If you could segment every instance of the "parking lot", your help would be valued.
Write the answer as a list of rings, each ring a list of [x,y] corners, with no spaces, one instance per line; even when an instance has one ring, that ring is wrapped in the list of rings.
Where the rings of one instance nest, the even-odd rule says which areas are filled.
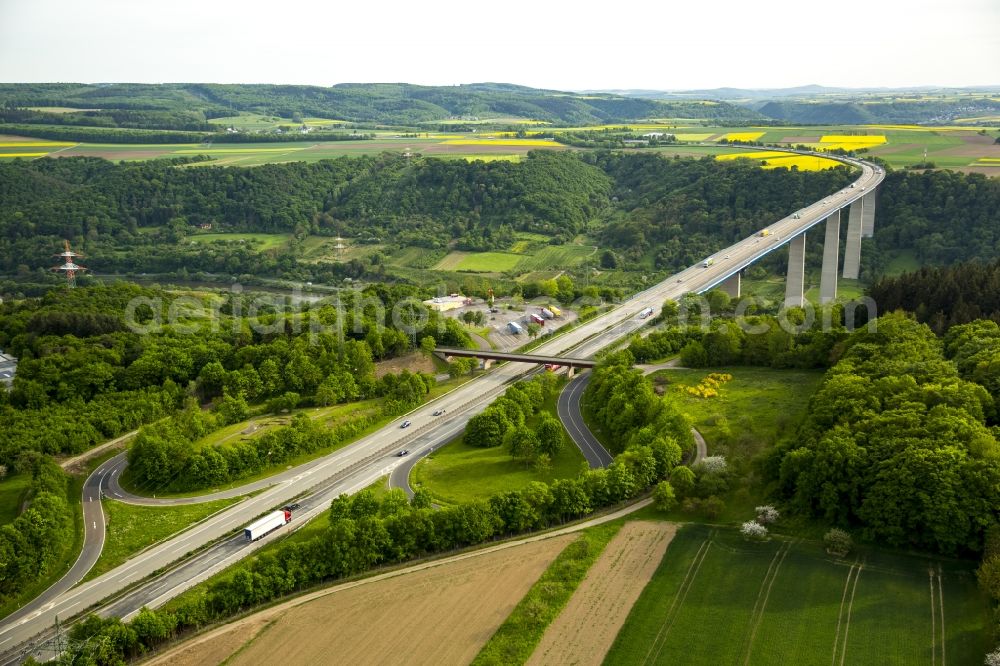
[[[447,311],[444,315],[461,320],[463,313],[470,311],[482,311],[486,317],[484,325],[490,329],[489,340],[498,351],[510,351],[530,342],[532,338],[526,332],[531,313],[541,315],[541,309],[550,301],[512,303],[509,299],[496,299],[494,307],[498,312],[490,312],[484,300],[476,299],[473,305],[463,307]],[[560,317],[544,321],[540,335],[573,321],[578,317],[576,313],[559,305]],[[507,325],[511,321],[517,322],[524,328],[524,332],[518,335],[512,334]]]

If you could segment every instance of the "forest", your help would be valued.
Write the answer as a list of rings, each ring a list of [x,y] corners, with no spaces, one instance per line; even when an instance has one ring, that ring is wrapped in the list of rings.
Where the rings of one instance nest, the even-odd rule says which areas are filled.
[[[869,288],[869,294],[883,311],[904,310],[914,313],[919,322],[928,324],[935,333],[942,334],[951,326],[969,323],[980,318],[1000,322],[1000,259],[991,263],[965,262],[949,266],[925,266],[913,272],[893,277],[882,278]]]
[[[64,107],[84,110],[73,115],[93,119],[93,125],[114,123],[118,127],[162,128],[187,129],[211,119],[247,112],[287,118],[315,117],[349,121],[353,123],[403,126],[456,117],[517,117],[568,125],[597,124],[660,117],[702,118],[721,121],[748,120],[761,117],[753,111],[723,102],[707,105],[697,101],[661,101],[604,94],[576,95],[507,84],[479,83],[450,86],[423,86],[408,84],[340,84],[329,87],[298,85],[205,84],[111,84],[99,85],[44,83],[28,84],[0,83],[0,107],[22,111],[27,107]]]
[[[0,347],[20,359],[12,391],[0,392],[0,464],[15,465],[22,451],[39,451],[49,454],[80,453],[93,445],[175,412],[192,396],[205,404],[216,400],[229,422],[243,420],[249,405],[282,398],[285,409],[300,404],[332,404],[362,397],[385,397],[387,413],[413,404],[429,388],[426,378],[375,378],[373,362],[407,353],[430,337],[444,345],[469,346],[470,340],[460,323],[428,311],[422,327],[410,334],[395,327],[390,314],[395,306],[414,296],[428,297],[416,287],[375,285],[361,292],[344,292],[339,306],[329,302],[295,309],[280,301],[262,308],[256,318],[238,316],[249,311],[250,294],[228,295],[212,317],[210,303],[203,304],[208,312],[143,334],[128,326],[125,317],[130,302],[139,299],[162,306],[159,313],[147,305],[136,310],[139,325],[161,317],[164,322],[181,295],[125,283],[49,292],[45,297],[0,305]],[[177,455],[171,464],[186,464],[194,451],[189,455]],[[202,435],[214,428],[199,421]],[[164,445],[177,440],[160,437]]]
[[[851,334],[813,399],[798,436],[775,447],[760,464],[764,475],[772,483],[774,492],[799,512],[845,528],[858,528],[865,538],[894,547],[919,549],[953,555],[982,552],[985,532],[997,522],[1000,499],[1000,450],[996,393],[1000,371],[1000,334],[994,321],[952,326],[943,341],[924,325],[898,312],[880,317],[873,331],[866,327]]]
[[[359,277],[370,271],[380,280],[379,267],[356,263],[300,266],[295,247],[263,253],[247,245],[210,246],[182,242],[204,222],[221,231],[291,232],[296,239],[312,234],[372,239],[398,246],[476,250],[507,249],[515,231],[542,233],[556,243],[567,242],[583,231],[597,236],[616,262],[651,261],[656,270],[667,271],[690,265],[708,254],[845,185],[852,177],[845,168],[816,172],[759,169],[749,163],[665,158],[651,154],[586,153],[581,155],[536,151],[521,163],[425,159],[413,161],[392,154],[248,168],[203,166],[196,169],[177,169],[178,162],[164,160],[115,164],[95,158],[44,159],[0,164],[0,271],[25,275],[33,269],[50,267],[53,250],[65,237],[88,256],[90,266],[102,272],[166,272],[180,270],[295,277],[301,279]],[[887,257],[894,250],[913,250],[922,263],[944,265],[963,260],[991,261],[1000,256],[1000,184],[979,174],[890,172],[878,201],[875,251],[863,252],[863,276],[873,277],[883,270]],[[818,268],[822,234],[807,235],[807,265]],[[775,270],[783,268],[777,256],[764,261]]]

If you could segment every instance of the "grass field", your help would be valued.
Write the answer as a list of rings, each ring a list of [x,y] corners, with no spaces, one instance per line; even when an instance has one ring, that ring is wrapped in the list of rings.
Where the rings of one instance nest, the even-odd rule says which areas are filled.
[[[25,493],[31,481],[31,474],[17,474],[3,479],[0,483],[0,525],[8,524],[18,517]]]
[[[438,263],[433,269],[438,270],[484,272],[504,272],[514,270],[522,260],[522,256],[513,253],[493,252],[452,252]]]
[[[989,645],[987,604],[978,590],[969,564],[871,550],[841,561],[826,555],[817,543],[776,539],[762,544],[743,543],[735,530],[689,524],[676,535],[653,578],[637,601],[606,659],[605,664],[827,664],[889,664],[940,663],[979,664]]]
[[[207,233],[190,235],[187,239],[191,243],[206,244],[219,241],[228,242],[243,242],[252,244],[259,250],[264,251],[281,247],[287,244],[291,238],[291,234],[245,233]]]
[[[427,489],[439,503],[456,503],[485,498],[498,492],[520,489],[535,481],[548,483],[558,478],[576,477],[586,460],[564,431],[562,451],[553,458],[551,467],[546,470],[536,470],[512,458],[504,447],[484,448],[469,445],[459,438],[442,447],[419,462],[413,470],[411,480],[415,488]],[[556,417],[556,396],[546,400],[542,410]],[[533,417],[526,422],[529,428],[538,417]]]
[[[774,303],[784,303],[786,280],[784,276],[769,275],[765,278],[759,279],[744,277],[742,281],[742,293],[744,297],[750,296]],[[863,296],[865,289],[865,284],[857,280],[844,279],[838,277],[837,294],[837,300],[850,300]],[[818,271],[806,272],[805,279],[805,298],[815,306],[819,305],[819,297],[820,275]]]
[[[661,370],[652,375],[653,382],[665,388],[664,396],[692,421],[692,425],[705,437],[709,455],[724,455],[736,474],[725,508],[717,520],[726,523],[744,520],[755,505],[762,503],[763,493],[751,473],[751,460],[758,454],[774,445],[779,439],[793,434],[805,413],[809,400],[823,377],[823,371],[795,370],[777,370],[769,368],[737,367],[722,369],[734,378],[720,387],[718,398],[700,398],[679,390],[680,385],[695,386],[713,370]],[[680,519],[691,519],[677,509],[671,516]]]
[[[238,498],[190,505],[168,506],[139,506],[105,499],[104,506],[107,522],[106,540],[99,559],[84,580],[90,580],[118,566],[142,550],[183,530],[242,499]]]
[[[442,271],[461,271],[491,273],[500,273],[511,272],[522,273],[535,271],[571,268],[579,265],[598,251],[594,246],[570,244],[556,245],[542,244],[526,238],[521,238],[512,245],[509,252],[473,252],[455,251],[451,252],[433,266],[433,270]]]
[[[917,270],[922,266],[914,250],[900,250],[893,253],[893,255],[889,258],[885,268],[885,274],[889,276],[895,276],[907,272],[912,272]]]

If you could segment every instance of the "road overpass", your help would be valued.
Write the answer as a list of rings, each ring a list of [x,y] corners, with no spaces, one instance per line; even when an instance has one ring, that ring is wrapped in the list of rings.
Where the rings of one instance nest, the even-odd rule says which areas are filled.
[[[521,363],[508,363],[405,415],[413,427],[403,430],[395,422],[331,454],[271,478],[274,485],[184,532],[149,549],[110,572],[44,601],[30,603],[0,623],[0,651],[5,662],[24,654],[22,645],[52,626],[57,616],[63,621],[96,607],[104,615],[130,616],[143,605],[158,606],[219,569],[251,553],[270,539],[247,543],[225,538],[254,518],[289,501],[307,498],[317,514],[323,512],[325,499],[369,484],[390,472],[403,461],[392,453],[406,447],[414,455],[448,441],[464,428],[465,420],[481,411],[510,384],[531,370]],[[856,271],[853,252],[860,256],[860,237],[873,229],[874,215],[864,218],[862,198],[870,196],[883,179],[881,170],[857,159],[829,157],[863,169],[853,188],[847,188],[769,226],[776,239],[762,246],[770,237],[751,236],[713,254],[716,259],[708,268],[698,263],[637,294],[610,311],[540,345],[533,353],[538,356],[586,359],[616,341],[629,336],[651,320],[639,316],[647,308],[658,309],[666,299],[677,299],[689,292],[701,293],[727,282],[754,261],[805,234],[810,228],[836,215],[839,223],[840,210],[860,205],[853,227],[849,219],[845,278],[849,268]],[[187,553],[207,546],[206,555],[172,567],[170,583],[159,577],[159,571],[170,567]],[[155,575],[150,583],[141,585],[119,604],[100,606],[106,598]],[[790,286],[801,285],[804,275],[790,273]],[[434,416],[435,410],[446,409],[446,416]]]
[[[489,350],[473,350],[457,348],[448,348],[440,347],[434,351],[447,357],[458,356],[476,358],[491,361],[503,361],[566,366],[572,369],[577,368],[593,368],[597,362],[593,359],[574,358],[563,356],[521,353],[498,352]]]

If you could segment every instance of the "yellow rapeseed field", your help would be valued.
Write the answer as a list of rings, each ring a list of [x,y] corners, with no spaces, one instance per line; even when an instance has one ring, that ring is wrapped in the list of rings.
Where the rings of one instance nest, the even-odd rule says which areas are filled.
[[[820,142],[824,144],[830,143],[843,144],[853,144],[869,146],[886,143],[887,139],[884,135],[825,135],[821,137]]]
[[[44,156],[48,154],[47,152],[43,152],[29,153],[21,152],[23,153],[0,153],[0,158],[37,157]]]
[[[471,155],[463,156],[461,157],[467,161],[482,161],[486,162],[499,161],[520,162],[520,155],[512,154],[510,155]]]
[[[764,135],[766,132],[735,132],[726,134],[724,138],[730,141],[755,141]]]
[[[774,157],[785,157],[791,154],[779,151],[746,151],[735,153],[725,154],[716,156],[716,160],[726,160],[743,159],[762,160]]]
[[[825,158],[802,155],[793,155],[784,157],[770,158],[766,160],[767,164],[764,168],[771,169],[781,167],[789,168],[796,167],[801,171],[807,170],[811,171],[828,169],[840,165],[837,161]]]

